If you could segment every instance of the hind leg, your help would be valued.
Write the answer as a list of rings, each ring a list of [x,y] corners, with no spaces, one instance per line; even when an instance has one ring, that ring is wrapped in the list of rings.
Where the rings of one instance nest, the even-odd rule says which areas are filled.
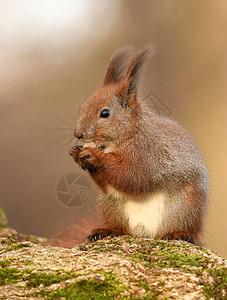
[[[101,228],[97,228],[96,230],[95,228],[87,238],[86,240],[90,242],[93,242],[97,240],[102,239],[108,236],[112,237],[123,236],[121,235],[126,235],[127,233],[121,230],[117,229]]]
[[[182,240],[196,245],[197,244],[196,239],[196,237],[192,234],[188,232],[183,231],[179,231],[179,232],[168,233],[162,236],[161,239],[168,240]]]

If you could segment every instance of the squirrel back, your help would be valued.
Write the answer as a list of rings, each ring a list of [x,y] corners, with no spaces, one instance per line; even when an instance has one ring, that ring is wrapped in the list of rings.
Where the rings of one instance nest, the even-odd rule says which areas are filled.
[[[107,228],[95,229],[89,237],[90,241],[109,235],[130,234],[134,236],[155,238],[176,239],[182,239],[199,244],[199,237],[202,231],[203,220],[207,205],[208,189],[207,171],[198,147],[186,130],[176,122],[168,118],[159,116],[150,110],[140,99],[139,87],[141,75],[144,69],[144,64],[152,53],[152,47],[148,46],[139,51],[128,64],[131,48],[122,49],[113,56],[111,60],[101,87],[87,100],[80,110],[76,124],[75,136],[86,144],[83,148],[76,146],[71,149],[70,154],[81,167],[87,171],[100,189],[100,195],[98,201],[98,209],[107,224]]]

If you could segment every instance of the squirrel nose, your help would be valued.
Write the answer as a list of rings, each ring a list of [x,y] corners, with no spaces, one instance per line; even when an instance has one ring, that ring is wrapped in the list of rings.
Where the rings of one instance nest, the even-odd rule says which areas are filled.
[[[83,133],[80,132],[75,130],[74,135],[75,137],[79,139],[83,138]]]

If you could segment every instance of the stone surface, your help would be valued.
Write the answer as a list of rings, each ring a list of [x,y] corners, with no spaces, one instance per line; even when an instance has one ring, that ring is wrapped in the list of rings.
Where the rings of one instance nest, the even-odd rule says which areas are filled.
[[[108,238],[92,243],[85,243],[74,248],[69,249],[58,247],[38,245],[31,242],[17,242],[9,238],[1,238],[0,243],[0,299],[32,299],[37,298],[54,299],[58,298],[65,299],[129,299],[133,297],[147,299],[226,299],[227,278],[227,261],[210,250],[179,241],[160,241],[148,239],[138,239],[127,236],[115,238]]]

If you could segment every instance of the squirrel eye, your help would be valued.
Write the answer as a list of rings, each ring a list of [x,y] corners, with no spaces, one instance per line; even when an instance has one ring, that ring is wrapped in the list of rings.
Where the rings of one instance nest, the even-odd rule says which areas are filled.
[[[107,109],[103,109],[100,114],[101,119],[102,118],[106,118],[109,117],[110,113],[111,112]]]

